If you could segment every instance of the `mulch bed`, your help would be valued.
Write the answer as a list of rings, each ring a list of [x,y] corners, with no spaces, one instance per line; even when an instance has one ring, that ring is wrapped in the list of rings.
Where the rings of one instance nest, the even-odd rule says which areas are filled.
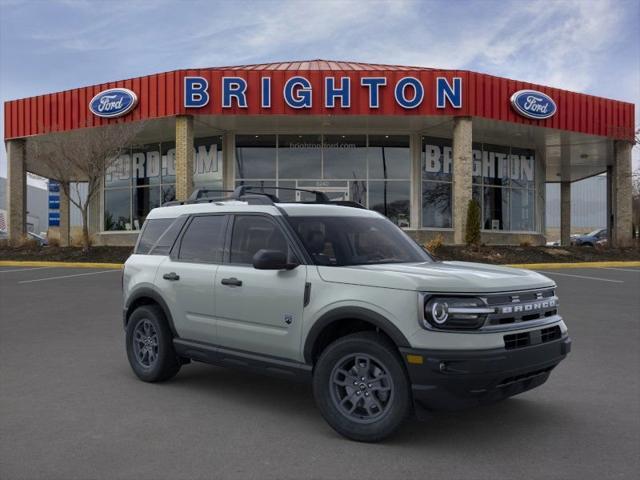
[[[640,248],[616,249],[584,247],[541,247],[501,246],[482,246],[475,249],[468,247],[442,245],[433,252],[435,257],[439,260],[453,260],[479,262],[497,264],[526,263],[551,263],[574,262],[607,261],[640,261]],[[133,251],[131,247],[93,247],[85,254],[80,247],[39,247],[32,245],[17,247],[10,247],[6,246],[0,246],[0,260],[95,262],[123,263]]]

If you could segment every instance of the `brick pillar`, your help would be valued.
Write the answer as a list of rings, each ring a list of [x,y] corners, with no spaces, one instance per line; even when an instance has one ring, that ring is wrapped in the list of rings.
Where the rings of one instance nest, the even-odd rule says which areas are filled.
[[[176,200],[183,201],[187,199],[191,194],[193,190],[194,141],[193,122],[193,116],[176,116],[176,130],[175,134],[176,152],[175,167],[176,173]]]
[[[7,154],[7,217],[9,240],[12,243],[17,243],[23,240],[27,232],[26,225],[26,219],[27,213],[26,206],[27,200],[25,158],[25,151],[26,147],[24,139],[10,140],[6,142]]]
[[[571,222],[571,181],[561,181],[560,200],[561,204],[560,209],[560,242],[562,246],[570,246]]]
[[[611,187],[612,187],[613,219],[611,245],[618,247],[626,247],[632,245],[632,158],[631,154],[632,148],[632,142],[617,141],[615,144],[615,155]]]
[[[417,231],[421,225],[422,201],[422,138],[420,134],[412,134],[410,138],[411,172],[410,205],[410,228]]]
[[[225,190],[235,190],[235,135],[230,133],[223,134],[223,148],[222,152],[223,156],[222,167],[222,188]]]
[[[70,203],[69,198],[65,192],[62,182],[60,182],[60,213],[59,236],[60,246],[66,247],[70,245]],[[64,187],[69,188],[68,182]]]
[[[453,217],[454,239],[454,244],[464,244],[467,216],[468,204],[472,197],[472,121],[470,117],[457,117],[454,119],[452,156],[453,168]]]

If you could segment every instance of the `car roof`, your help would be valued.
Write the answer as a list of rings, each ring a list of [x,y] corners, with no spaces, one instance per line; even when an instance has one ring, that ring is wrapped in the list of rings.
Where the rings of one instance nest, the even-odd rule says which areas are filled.
[[[365,209],[338,205],[295,203],[276,203],[269,205],[259,205],[237,200],[222,201],[158,207],[149,212],[147,219],[172,218],[187,214],[218,213],[265,213],[270,215],[279,216],[284,213],[291,216],[346,216],[369,217],[380,217],[379,213]]]

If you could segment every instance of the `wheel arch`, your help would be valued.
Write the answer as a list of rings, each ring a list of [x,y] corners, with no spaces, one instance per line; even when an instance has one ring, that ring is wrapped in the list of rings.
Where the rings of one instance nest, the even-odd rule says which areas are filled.
[[[180,337],[177,334],[170,310],[167,304],[160,294],[151,288],[144,287],[135,291],[127,300],[125,305],[124,320],[124,326],[126,330],[128,321],[133,311],[140,306],[145,305],[157,305],[162,311],[169,327],[175,339]]]
[[[304,343],[303,354],[306,363],[313,364],[317,358],[320,348],[326,345],[327,338],[333,340],[331,333],[341,330],[341,326],[352,326],[363,325],[368,328],[359,328],[355,330],[375,330],[384,334],[398,347],[410,347],[409,342],[400,329],[384,316],[374,311],[361,307],[339,307],[324,314],[318,319],[310,330]]]

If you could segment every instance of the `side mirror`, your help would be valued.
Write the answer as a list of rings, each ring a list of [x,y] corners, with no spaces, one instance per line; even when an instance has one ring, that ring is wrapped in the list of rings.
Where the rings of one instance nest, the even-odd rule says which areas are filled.
[[[297,267],[299,263],[291,263],[287,261],[287,253],[277,250],[260,249],[253,257],[253,264],[254,268],[262,270],[290,270]]]

